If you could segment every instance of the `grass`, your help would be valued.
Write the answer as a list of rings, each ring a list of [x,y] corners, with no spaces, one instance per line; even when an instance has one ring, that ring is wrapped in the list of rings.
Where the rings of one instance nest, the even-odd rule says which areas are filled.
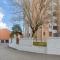
[[[33,45],[36,46],[47,46],[47,42],[33,42]]]

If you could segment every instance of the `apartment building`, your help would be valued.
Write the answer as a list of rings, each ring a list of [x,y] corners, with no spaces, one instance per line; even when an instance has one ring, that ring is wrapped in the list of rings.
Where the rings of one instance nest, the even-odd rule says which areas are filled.
[[[41,37],[41,35],[42,35],[42,38],[48,38],[48,37],[57,37],[60,36],[60,3],[59,0],[50,0],[50,3],[49,3],[49,8],[47,9],[47,11],[45,11],[46,12],[44,16],[46,16],[47,18],[44,18],[44,21],[45,23],[42,25],[42,31],[41,31],[41,28],[40,29],[38,29],[38,31],[37,31],[37,35],[39,39],[39,37]],[[34,0],[32,1],[32,10],[34,11],[32,13],[34,17],[33,17],[33,20],[35,20],[36,15],[37,14],[36,11],[34,10],[35,9],[34,6],[36,5],[38,10],[39,9],[38,4],[39,4],[39,0]],[[46,14],[48,14],[47,16]],[[47,12],[48,11],[48,12]],[[42,33],[42,34],[41,34]]]
[[[51,17],[52,16],[50,20],[50,24],[49,31],[53,37],[59,37],[60,35],[60,5],[58,4],[60,4],[59,0],[52,0],[51,3],[51,15],[52,13]]]
[[[57,9],[57,0],[51,0],[50,7],[50,11],[51,11],[50,15],[51,15],[49,23],[49,36],[53,37],[56,36],[57,36],[57,16],[56,11],[57,13],[56,7]]]

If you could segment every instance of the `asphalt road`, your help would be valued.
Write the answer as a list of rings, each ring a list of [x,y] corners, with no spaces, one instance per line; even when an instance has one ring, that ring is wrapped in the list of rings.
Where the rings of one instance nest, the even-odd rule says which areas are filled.
[[[50,55],[40,54],[27,52],[20,51],[10,48],[5,44],[0,44],[0,60],[60,60],[60,56],[54,55]]]

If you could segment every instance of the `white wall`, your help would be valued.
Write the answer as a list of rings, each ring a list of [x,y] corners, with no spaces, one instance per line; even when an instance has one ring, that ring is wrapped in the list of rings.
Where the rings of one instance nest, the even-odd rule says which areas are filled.
[[[14,38],[12,43],[9,43],[9,47],[10,47],[20,50],[25,51],[38,53],[51,54],[60,55],[60,36],[59,38],[55,37],[56,38],[49,38],[47,42],[47,47],[34,46],[33,46],[32,42],[33,44],[33,39],[29,38],[30,39],[27,38],[21,39],[19,43],[20,44],[16,44],[16,40]]]
[[[46,42],[48,42],[47,49],[47,54],[53,54],[60,55],[60,37],[57,37],[53,38],[48,38],[50,39]]]
[[[19,50],[31,52],[40,53],[46,53],[47,51],[46,52],[46,47],[33,46],[33,40],[31,38],[27,39],[29,38],[25,38],[20,40],[19,44],[16,44],[16,42],[13,38],[13,43],[9,43],[9,47],[11,47]]]

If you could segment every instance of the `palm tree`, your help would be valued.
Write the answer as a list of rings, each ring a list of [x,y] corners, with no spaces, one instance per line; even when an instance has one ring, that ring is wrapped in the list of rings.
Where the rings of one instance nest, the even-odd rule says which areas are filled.
[[[21,27],[18,25],[20,24],[15,24],[17,25],[13,25],[12,30],[15,32],[21,32],[22,34],[22,31]]]
[[[21,26],[20,28],[19,24],[15,24],[14,26],[13,24],[12,31],[10,36],[11,38],[11,42],[13,37],[14,39],[14,34],[16,37],[16,41],[18,38],[19,40],[18,35],[23,36]]]

